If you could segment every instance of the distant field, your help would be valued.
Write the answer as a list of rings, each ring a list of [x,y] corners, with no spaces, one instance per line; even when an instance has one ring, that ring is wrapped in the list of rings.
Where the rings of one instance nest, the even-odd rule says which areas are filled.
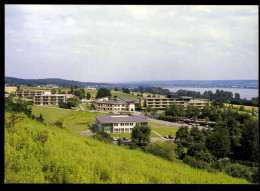
[[[224,103],[225,106],[233,105],[233,107],[238,108],[241,106],[244,106],[244,109],[247,110],[252,111],[253,107],[254,109],[254,110],[258,112],[259,111],[259,107],[249,106],[244,105],[240,105],[230,104]]]
[[[10,92],[15,92],[17,88],[18,87],[6,86],[5,87],[5,92],[12,93]]]

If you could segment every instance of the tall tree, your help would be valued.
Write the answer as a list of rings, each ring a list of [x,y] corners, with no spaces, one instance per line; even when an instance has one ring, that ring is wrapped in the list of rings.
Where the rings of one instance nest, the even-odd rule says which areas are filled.
[[[245,123],[242,129],[241,138],[240,140],[241,144],[241,152],[244,159],[250,160],[256,162],[260,161],[259,160],[259,127],[258,120],[256,121],[257,120],[248,119]]]
[[[136,144],[140,146],[143,146],[149,144],[149,139],[151,132],[151,128],[147,126],[143,125],[138,125],[134,127],[132,132],[131,135],[132,143]]]
[[[224,134],[220,132],[213,132],[209,134],[210,135],[206,137],[206,146],[211,153],[213,155],[218,158],[223,158],[229,155],[230,153],[230,141],[228,137]]]
[[[107,89],[102,87],[102,88],[99,89],[97,93],[96,98],[100,98],[108,96],[111,96],[111,94],[110,90]]]
[[[178,139],[183,142],[186,142],[188,137],[189,137],[189,135],[188,126],[181,126],[176,133],[176,139]]]
[[[72,95],[74,91],[73,90],[73,86],[71,84],[71,88],[70,92]]]
[[[86,97],[89,101],[91,97],[91,94],[88,92]]]

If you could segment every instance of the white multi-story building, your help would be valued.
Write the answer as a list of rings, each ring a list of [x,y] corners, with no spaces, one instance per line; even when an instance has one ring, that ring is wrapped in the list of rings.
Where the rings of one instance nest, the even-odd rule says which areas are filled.
[[[16,96],[23,97],[30,97],[42,95],[50,95],[51,93],[51,91],[41,90],[24,90],[20,91],[16,91]]]
[[[134,100],[129,99],[117,96],[114,97],[116,98],[106,97],[101,98],[94,100],[93,100],[92,104],[95,109],[101,111],[120,111],[118,112],[125,111],[135,111],[135,105]]]
[[[33,101],[35,105],[58,105],[59,102],[62,101],[66,103],[68,98],[75,96],[71,94],[44,94],[42,95],[38,95],[33,97]]]

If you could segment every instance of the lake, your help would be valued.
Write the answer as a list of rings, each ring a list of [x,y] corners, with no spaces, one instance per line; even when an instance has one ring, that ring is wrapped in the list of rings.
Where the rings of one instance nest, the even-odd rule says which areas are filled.
[[[202,94],[206,91],[211,91],[215,94],[217,89],[225,91],[232,92],[234,98],[235,93],[239,93],[241,99],[245,98],[249,100],[251,100],[252,97],[256,97],[259,96],[258,89],[252,89],[234,88],[200,88],[182,87],[178,87],[166,88],[165,86],[165,89],[169,89],[171,92],[175,92],[181,89],[184,90],[194,91],[199,92]]]

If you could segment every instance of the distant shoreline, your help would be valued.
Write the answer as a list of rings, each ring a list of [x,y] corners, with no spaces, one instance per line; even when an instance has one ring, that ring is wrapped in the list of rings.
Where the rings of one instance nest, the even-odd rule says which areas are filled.
[[[225,88],[240,89],[259,89],[259,87],[232,87],[224,86],[226,87],[214,86],[161,86],[161,87],[166,89],[171,88]]]

